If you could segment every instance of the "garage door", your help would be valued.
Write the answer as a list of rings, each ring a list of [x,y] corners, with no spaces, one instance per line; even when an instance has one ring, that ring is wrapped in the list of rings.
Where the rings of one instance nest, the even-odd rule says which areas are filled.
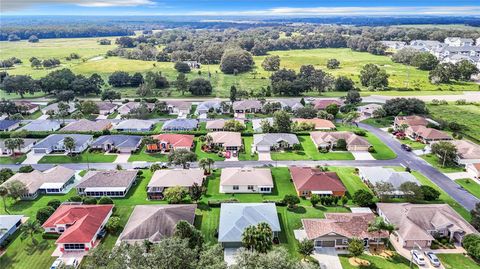
[[[331,241],[316,241],[315,243],[316,247],[335,247],[335,241],[333,240]]]
[[[44,149],[38,148],[40,149],[36,149],[32,150],[35,152],[33,153],[46,154],[46,149]]]
[[[270,146],[257,146],[257,151],[260,152],[270,152]]]

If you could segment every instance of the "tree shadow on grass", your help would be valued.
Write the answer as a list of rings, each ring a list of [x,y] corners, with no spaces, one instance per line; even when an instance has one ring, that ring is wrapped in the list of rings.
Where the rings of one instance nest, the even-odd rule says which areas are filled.
[[[292,208],[288,208],[287,206],[287,209],[288,211],[296,214],[304,214],[308,211],[304,208],[306,207],[300,206],[299,206]]]

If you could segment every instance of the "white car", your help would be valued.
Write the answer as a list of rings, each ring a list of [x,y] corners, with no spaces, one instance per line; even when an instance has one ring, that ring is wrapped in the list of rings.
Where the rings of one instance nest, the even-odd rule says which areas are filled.
[[[60,267],[60,266],[64,264],[63,260],[61,258],[57,258],[53,263],[50,268],[51,269],[56,269]]]
[[[439,259],[438,258],[433,252],[429,251],[425,251],[425,255],[432,265],[432,266],[437,267],[439,267],[441,264]]]
[[[412,250],[411,252],[413,259],[413,261],[417,264],[421,266],[424,266],[426,263],[424,256],[422,255],[420,251],[416,250]]]
[[[69,258],[65,263],[68,268],[78,268],[79,266],[79,261],[75,258]]]

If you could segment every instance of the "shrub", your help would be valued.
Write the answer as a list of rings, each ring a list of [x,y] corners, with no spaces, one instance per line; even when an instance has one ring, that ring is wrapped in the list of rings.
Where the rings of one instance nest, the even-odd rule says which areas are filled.
[[[353,198],[353,202],[363,207],[368,207],[374,204],[374,196],[369,192],[365,190],[362,189],[355,192]]]
[[[27,166],[23,166],[19,168],[19,172],[22,173],[29,173],[33,171],[34,170],[32,166],[30,165],[25,165]]]
[[[366,136],[366,132],[363,130],[355,130],[354,133],[355,134],[359,136]]]
[[[56,209],[61,205],[61,201],[57,199],[54,199],[50,200],[47,204],[47,206],[49,206],[55,209]]]
[[[105,227],[108,232],[114,234],[118,232],[121,229],[120,218],[114,216],[109,219]]]
[[[298,204],[300,203],[300,199],[295,195],[288,194],[286,195],[285,195],[283,200],[287,205],[289,208],[293,208],[294,207]]]
[[[40,224],[43,224],[55,211],[55,209],[54,208],[50,206],[46,206],[46,207],[41,208],[37,211],[36,216],[36,218]]]
[[[68,201],[71,202],[82,202],[82,197],[78,196],[73,196],[69,198]]]
[[[92,197],[84,197],[82,200],[83,204],[89,205],[93,205],[97,204],[97,202],[96,198]]]
[[[98,201],[98,204],[114,204],[113,200],[111,200],[113,199],[107,196],[105,196],[101,197]]]

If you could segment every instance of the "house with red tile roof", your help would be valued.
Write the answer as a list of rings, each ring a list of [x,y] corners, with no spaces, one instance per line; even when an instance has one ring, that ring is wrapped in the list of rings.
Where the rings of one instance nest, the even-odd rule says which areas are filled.
[[[42,226],[46,233],[56,233],[61,235],[55,242],[61,252],[80,251],[88,251],[94,247],[99,233],[104,227],[112,213],[114,205],[81,205],[61,204],[56,210],[45,222]]]
[[[363,240],[366,247],[370,247],[383,244],[383,239],[388,239],[388,232],[382,231],[369,232],[368,229],[369,224],[375,220],[375,215],[372,213],[326,213],[324,219],[302,219],[303,230],[299,230],[295,231],[298,236],[314,241],[314,246],[319,248],[324,247],[333,247],[343,249],[348,247],[348,242],[354,238],[359,238]]]
[[[337,99],[318,99],[313,102],[313,104],[315,109],[320,110],[325,110],[327,106],[332,105],[330,104],[335,104],[339,107],[343,105],[343,102]]]
[[[155,144],[147,144],[147,151],[152,152],[168,152],[171,150],[185,149],[189,150],[193,147],[194,135],[176,134],[161,134],[157,135],[153,135],[152,137],[159,141]]]
[[[321,196],[344,196],[346,192],[346,189],[341,180],[335,172],[324,172],[319,169],[308,167],[297,167],[293,166],[289,168],[291,178],[294,184],[298,196],[305,197],[309,197],[313,194],[317,194]]]

